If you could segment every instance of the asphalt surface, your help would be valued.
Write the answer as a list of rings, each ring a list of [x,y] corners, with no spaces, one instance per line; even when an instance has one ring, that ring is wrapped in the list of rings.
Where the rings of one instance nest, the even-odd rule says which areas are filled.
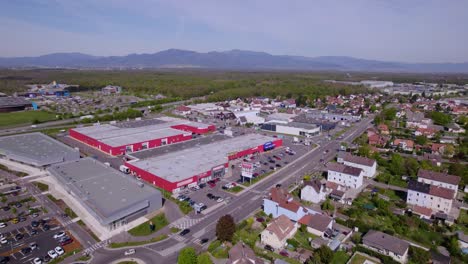
[[[322,170],[324,162],[320,162],[320,158],[326,161],[333,159],[336,155],[341,142],[345,142],[350,143],[367,129],[373,118],[369,117],[356,124],[342,135],[342,139],[338,140],[327,140],[324,136],[316,142],[321,145],[304,155],[253,186],[252,188],[244,192],[236,198],[231,200],[228,204],[202,217],[201,220],[190,227],[191,232],[183,237],[175,235],[168,239],[156,243],[143,246],[135,247],[136,253],[132,256],[140,259],[148,263],[176,263],[177,254],[180,249],[187,246],[193,246],[201,251],[203,246],[206,247],[208,243],[202,246],[199,242],[201,238],[207,238],[211,240],[215,238],[215,226],[219,218],[226,214],[232,215],[237,222],[246,218],[261,207],[263,200],[263,196],[267,194],[270,189],[279,183],[288,186],[296,182],[306,173]],[[102,248],[94,252],[94,256],[91,263],[110,263],[124,257],[125,249],[117,250],[113,250]]]

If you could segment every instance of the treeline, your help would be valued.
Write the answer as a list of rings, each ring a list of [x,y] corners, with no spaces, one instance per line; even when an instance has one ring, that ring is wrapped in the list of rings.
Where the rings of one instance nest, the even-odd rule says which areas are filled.
[[[126,109],[128,110],[117,112],[116,112],[109,114],[95,116],[92,118],[85,118],[81,120],[81,123],[88,123],[103,122],[110,121],[119,120],[133,119],[138,117],[142,117],[143,115],[141,111],[133,109]]]
[[[261,96],[275,97],[279,96],[296,98],[302,95],[305,101],[330,95],[357,93],[364,92],[367,88],[356,86],[352,87],[338,84],[324,83],[322,80],[339,77],[345,74],[339,73],[304,73],[276,72],[272,73],[264,72],[218,72],[196,71],[167,72],[161,71],[93,71],[61,70],[5,70],[0,72],[0,91],[8,93],[26,91],[25,85],[35,83],[49,83],[55,79],[58,83],[79,84],[82,91],[97,90],[107,85],[118,85],[123,87],[123,92],[150,99],[153,95],[162,94],[170,98],[177,98],[186,99],[194,97],[209,95],[208,100],[215,101],[240,97]]]

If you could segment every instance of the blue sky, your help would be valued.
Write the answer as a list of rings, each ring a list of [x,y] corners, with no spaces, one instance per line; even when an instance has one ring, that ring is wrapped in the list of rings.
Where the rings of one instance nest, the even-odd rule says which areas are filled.
[[[41,55],[58,52],[80,52],[95,55],[124,55],[132,53],[152,53],[171,48],[188,49],[202,52],[236,49],[263,51],[276,54],[311,56],[351,56],[360,58],[412,62],[468,62],[468,32],[467,19],[468,1],[462,0],[271,0],[70,0],[0,0],[0,56],[4,57]]]

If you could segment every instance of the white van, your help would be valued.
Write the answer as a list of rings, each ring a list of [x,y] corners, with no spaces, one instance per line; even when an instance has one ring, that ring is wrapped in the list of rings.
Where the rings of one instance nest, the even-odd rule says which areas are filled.
[[[130,172],[129,168],[127,166],[123,165],[122,164],[119,168],[120,171],[126,174],[129,174]]]

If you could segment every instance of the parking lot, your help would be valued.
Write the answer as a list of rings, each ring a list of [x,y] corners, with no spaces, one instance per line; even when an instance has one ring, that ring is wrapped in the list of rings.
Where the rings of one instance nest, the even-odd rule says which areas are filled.
[[[60,232],[65,232],[64,228],[54,219],[44,219],[43,223],[39,222],[33,226],[30,224],[22,227],[10,226],[1,230],[1,236],[7,241],[0,244],[0,256],[8,256],[11,260],[7,263],[33,263],[34,258],[40,258],[44,261],[49,250],[54,250],[55,247],[59,246],[59,241],[53,237],[54,235]],[[65,252],[72,250],[80,245],[72,245],[79,243],[68,233],[64,233],[70,237],[70,243],[62,246]]]

